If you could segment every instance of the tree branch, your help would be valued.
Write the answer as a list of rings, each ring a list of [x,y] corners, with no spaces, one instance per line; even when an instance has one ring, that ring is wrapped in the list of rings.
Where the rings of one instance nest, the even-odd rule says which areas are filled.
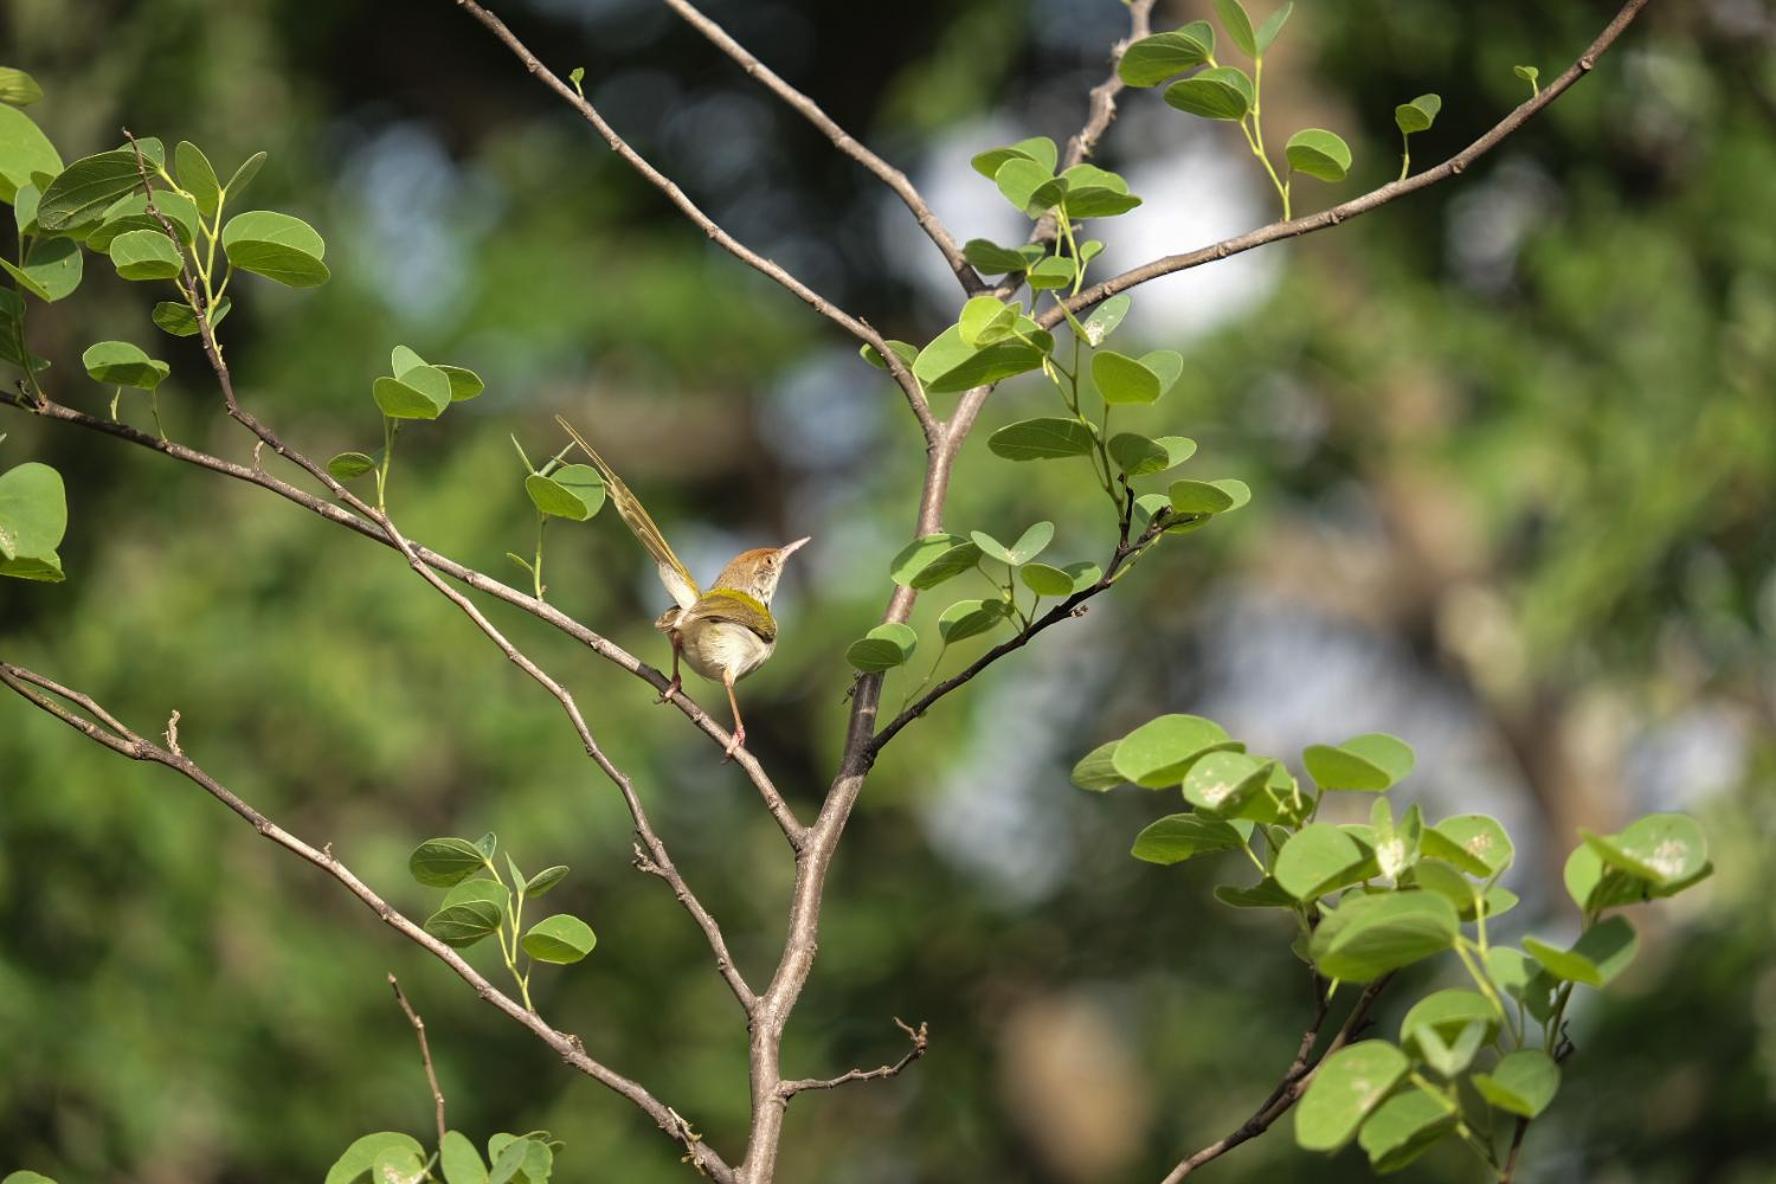
[[[1247,1121],[1233,1132],[1182,1160],[1163,1180],[1161,1184],[1178,1184],[1200,1167],[1265,1132],[1299,1100],[1326,1059],[1344,1047],[1365,1027],[1370,1010],[1393,976],[1387,975],[1371,983],[1362,993],[1322,1056],[1310,1067],[1308,1061],[1329,1012],[1329,1002],[1320,991],[1314,1019],[1304,1035],[1297,1055],[1272,1092]],[[1324,985],[1315,977],[1316,986]]]
[[[453,0],[513,53],[530,72],[580,113],[621,159],[661,192],[717,245],[791,292],[818,313],[873,347],[881,355],[931,442],[936,424],[924,393],[916,378],[873,327],[832,303],[775,262],[755,252],[716,224],[681,188],[627,143],[582,94],[552,71],[499,18],[474,0]]]
[[[1117,113],[1116,100],[1125,86],[1118,70],[1122,57],[1131,44],[1148,36],[1151,31],[1151,14],[1156,0],[1133,0],[1129,3],[1130,29],[1128,37],[1115,43],[1110,50],[1111,70],[1107,78],[1090,91],[1088,122],[1069,140],[1062,166],[1063,171],[1080,163],[1092,155]]]
[[[41,403],[12,392],[0,392],[0,404],[116,438],[177,460],[267,490],[324,519],[398,551],[397,545],[379,525],[267,473],[263,468],[245,466],[46,399]],[[411,548],[425,565],[474,589],[521,610],[561,631],[601,657],[663,692],[669,682],[664,674],[552,605],[415,542]],[[805,841],[806,829],[756,758],[742,747],[734,757],[754,785],[775,821],[794,847]],[[719,747],[725,747],[730,733],[683,691],[668,700]]]
[[[386,977],[396,999],[415,1032],[421,1055],[425,1073],[434,1102],[436,1125],[440,1148],[448,1130],[446,1120],[446,1102],[438,1081],[430,1051],[424,1021],[410,1004],[402,990],[395,975],[391,973]]]
[[[715,22],[686,0],[664,0],[684,20],[824,134],[839,151],[866,168],[898,196],[943,255],[966,293],[971,296],[988,288],[966,260],[954,238],[903,172],[891,165],[845,131],[808,96],[798,90],[764,64]],[[1150,7],[1154,0],[1138,0]]]
[[[1651,0],[1628,0],[1585,51],[1571,66],[1470,145],[1439,165],[1310,216],[1278,222],[1188,253],[1168,256],[1120,274],[1091,287],[1066,301],[1066,307],[1075,313],[1116,294],[1162,276],[1184,271],[1271,243],[1331,227],[1458,174],[1520,128],[1589,72]],[[1052,328],[1065,317],[1059,305],[1036,319],[1046,328]]]
[[[837,1077],[828,1079],[804,1079],[784,1081],[778,1087],[779,1094],[786,1101],[802,1092],[834,1089],[849,1083],[893,1078],[926,1053],[929,1041],[927,1025],[923,1022],[915,1029],[896,1017],[894,1023],[909,1039],[911,1047],[898,1061],[869,1070],[853,1069]]]
[[[133,760],[159,764],[186,777],[255,828],[259,834],[329,874],[394,929],[444,962],[482,998],[536,1035],[566,1063],[632,1102],[683,1148],[699,1169],[722,1184],[734,1184],[734,1172],[717,1153],[687,1132],[683,1120],[643,1086],[590,1057],[578,1036],[559,1031],[495,987],[457,952],[405,916],[366,885],[331,853],[331,844],[317,850],[274,823],[184,755],[160,747],[119,723],[90,697],[22,667],[0,660],[0,682],[40,709],[108,749]],[[33,688],[45,691],[90,713],[102,726],[66,708]]]

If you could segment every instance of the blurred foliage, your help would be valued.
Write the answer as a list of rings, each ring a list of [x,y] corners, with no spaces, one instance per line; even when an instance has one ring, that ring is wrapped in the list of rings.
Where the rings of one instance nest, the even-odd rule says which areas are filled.
[[[1149,334],[1188,360],[1168,412],[1257,494],[1236,527],[1156,556],[1105,606],[922,721],[871,781],[832,880],[817,972],[791,1029],[786,1069],[818,1075],[899,1055],[892,1015],[931,1022],[932,1053],[899,1081],[797,1100],[790,1111],[784,1182],[1143,1180],[1241,1122],[1290,1058],[1311,1001],[1280,927],[1214,906],[1205,870],[1138,865],[1127,845],[1163,809],[1137,795],[1090,800],[1065,784],[1070,760],[1155,710],[1202,711],[1250,733],[1331,739],[1383,723],[1363,713],[1422,698],[1426,731],[1480,735],[1473,764],[1422,788],[1443,803],[1518,810],[1552,860],[1575,830],[1674,805],[1705,818],[1720,871],[1602,1004],[1580,1013],[1566,1090],[1531,1144],[1537,1179],[1753,1183],[1776,1178],[1776,945],[1766,876],[1776,672],[1776,249],[1776,83],[1768,6],[1655,6],[1588,80],[1466,176],[1333,232],[1280,249],[1262,301]],[[365,391],[395,341],[475,367],[490,389],[444,427],[407,437],[390,504],[412,535],[495,573],[533,527],[507,431],[540,452],[557,409],[589,424],[700,573],[740,544],[815,534],[817,553],[780,595],[785,644],[748,687],[751,742],[805,810],[826,782],[843,719],[844,650],[878,608],[913,506],[918,437],[888,386],[792,300],[704,243],[450,4],[0,0],[0,43],[49,93],[32,111],[71,156],[112,145],[116,127],[203,143],[224,170],[258,147],[272,152],[255,197],[323,228],[336,280],[316,295],[255,290],[230,316],[231,358],[244,399],[316,455],[376,444]],[[186,749],[293,832],[333,850],[411,913],[430,903],[403,865],[424,836],[494,830],[532,862],[574,865],[555,902],[598,929],[594,955],[539,985],[538,1006],[730,1147],[744,1134],[744,1045],[731,1002],[671,896],[630,868],[626,818],[543,698],[390,555],[260,494],[94,437],[7,415],[0,467],[42,458],[70,477],[67,585],[0,587],[0,654],[85,688],[147,734],[176,706]],[[337,891],[170,776],[128,765],[12,702],[0,709],[0,1162],[82,1182],[312,1179],[364,1130],[426,1128],[431,1109],[409,1031],[383,981],[394,970],[430,1026],[454,1126],[552,1131],[567,1141],[558,1179],[683,1180],[672,1146]],[[895,336],[924,341],[949,321],[951,293],[922,294],[900,257],[926,248],[869,178],[654,5],[535,0],[506,15],[556,66],[586,65],[590,97],[726,226]],[[991,117],[1064,138],[1124,16],[1114,1],[899,5],[888,37],[872,9],[801,2],[712,6],[713,14],[850,128],[911,168],[961,121]],[[1296,91],[1273,99],[1291,123],[1335,126],[1357,149],[1352,182],[1301,196],[1329,202],[1396,171],[1394,104],[1434,88],[1445,106],[1413,157],[1430,164],[1521,99],[1514,63],[1561,69],[1608,16],[1598,4],[1396,5],[1360,0],[1295,14]],[[493,617],[574,688],[753,974],[775,960],[789,867],[749,788],[633,683],[497,605]],[[556,603],[658,663],[653,573],[606,515],[554,531],[549,584]],[[1072,476],[1005,465],[984,442],[1033,403],[1015,382],[992,399],[960,470],[954,518],[1006,536],[1032,520],[1102,517]],[[148,339],[147,302],[96,267],[81,294],[33,321],[59,397],[96,412],[110,393],[81,377],[80,350],[101,338]],[[171,436],[245,460],[188,340],[157,350],[174,365],[159,399]],[[1273,1134],[1209,1169],[1228,1180],[1367,1179],[1357,1153],[1322,1164]],[[1145,119],[1138,95],[1104,147],[1116,169],[1186,151]],[[1305,694],[1353,643],[1368,663],[1330,697]],[[1421,1161],[1406,1179],[1464,1181],[1471,1166],[1455,1154]],[[1558,925],[1560,901],[1528,899],[1523,924]]]

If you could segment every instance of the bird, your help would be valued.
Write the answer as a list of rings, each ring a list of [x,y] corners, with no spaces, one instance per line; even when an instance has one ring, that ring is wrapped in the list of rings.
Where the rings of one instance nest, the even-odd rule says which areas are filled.
[[[596,468],[620,517],[656,563],[660,580],[675,603],[655,621],[655,627],[667,636],[672,646],[672,675],[658,702],[664,703],[682,690],[680,659],[700,676],[724,685],[734,720],[731,736],[725,747],[724,760],[731,759],[744,744],[746,733],[734,686],[765,663],[775,651],[779,627],[769,608],[787,560],[811,540],[807,536],[781,546],[749,549],[735,556],[722,570],[709,590],[703,590],[671,547],[647,510],[614,470],[562,415],[556,420]]]

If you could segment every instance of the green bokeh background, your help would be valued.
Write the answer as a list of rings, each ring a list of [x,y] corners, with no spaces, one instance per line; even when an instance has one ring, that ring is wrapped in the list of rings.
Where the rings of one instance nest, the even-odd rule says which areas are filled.
[[[1146,421],[1199,439],[1198,475],[1241,475],[1257,492],[1250,510],[1171,545],[1090,612],[915,725],[882,762],[851,825],[830,890],[819,965],[789,1035],[788,1070],[817,1076],[899,1055],[893,1015],[932,1024],[932,1053],[900,1081],[799,1099],[790,1110],[784,1184],[1145,1181],[1242,1120],[1291,1057],[1309,1000],[1283,929],[1215,906],[1208,891],[1231,867],[1149,868],[1126,857],[1130,838],[1168,805],[1139,791],[1089,797],[1065,781],[1076,755],[1161,709],[1205,712],[1270,751],[1387,727],[1421,752],[1404,800],[1507,817],[1521,844],[1513,932],[1568,933],[1575,918],[1552,884],[1576,830],[1679,807],[1706,821],[1720,874],[1690,897],[1645,913],[1640,965],[1578,1013],[1565,1091],[1531,1138],[1529,1181],[1776,1182],[1776,929],[1768,871],[1776,666],[1776,14],[1762,1],[1655,5],[1589,79],[1464,177],[1312,240],[1265,249],[1230,286],[1155,284],[1127,332],[1187,355],[1186,377]],[[702,574],[738,548],[813,533],[782,594],[779,656],[744,688],[754,749],[807,815],[832,769],[845,713],[843,649],[877,614],[916,499],[920,442],[897,396],[822,320],[706,243],[447,0],[0,0],[0,58],[34,72],[50,96],[31,110],[71,160],[133,132],[199,142],[222,169],[267,148],[255,202],[304,215],[327,235],[333,283],[298,295],[243,278],[225,335],[244,400],[314,455],[377,444],[369,384],[395,343],[481,371],[489,393],[403,438],[391,505],[412,536],[508,579],[533,530],[508,432],[544,453],[558,411],[590,428]],[[631,869],[625,815],[549,702],[390,554],[261,493],[95,436],[5,413],[0,467],[44,459],[70,480],[67,584],[0,586],[0,654],[88,690],[145,733],[179,709],[186,751],[291,830],[334,851],[411,913],[433,900],[403,869],[418,839],[494,829],[525,866],[573,865],[553,901],[592,920],[601,944],[580,967],[538,973],[538,1006],[598,1056],[649,1084],[730,1155],[745,1132],[744,1030],[692,927],[660,885]],[[14,700],[0,704],[0,1168],[144,1184],[313,1180],[361,1132],[429,1129],[430,1098],[384,974],[396,972],[429,1023],[453,1123],[474,1135],[547,1126],[567,1142],[558,1180],[683,1181],[690,1171],[637,1111],[571,1071],[311,868],[280,854],[183,780],[118,760]],[[588,95],[723,223],[895,337],[926,340],[955,314],[903,209],[739,71],[646,0],[512,0],[499,8],[557,70],[586,66]],[[998,200],[957,161],[1020,134],[1069,134],[1125,16],[1116,0],[922,0],[892,7],[761,0],[710,11],[956,211]],[[1392,105],[1430,89],[1446,102],[1415,161],[1440,160],[1522,98],[1513,63],[1563,69],[1610,15],[1600,3],[1303,3],[1267,76],[1270,126],[1330,125],[1358,150],[1350,185],[1298,187],[1301,209],[1383,182],[1398,168]],[[498,605],[493,618],[571,686],[754,976],[775,962],[791,866],[748,785],[636,681]],[[94,264],[79,295],[32,318],[59,399],[98,412],[110,398],[79,371],[84,345],[121,336],[174,363],[160,399],[174,437],[244,460],[195,349],[150,327],[148,294]],[[1200,246],[1201,202],[1232,232],[1273,216],[1237,138],[1136,94],[1102,151],[1106,165],[1157,178],[1160,250]],[[996,392],[962,461],[948,525],[1011,536],[1038,517],[1057,521],[1061,560],[1097,557],[1106,527],[1082,466],[1012,467],[985,450],[989,429],[1050,405],[1027,379]],[[658,664],[658,586],[610,514],[551,534],[551,599]],[[1308,1158],[1280,1130],[1207,1170],[1223,1181],[1360,1180],[1361,1157]],[[1404,1180],[1473,1181],[1479,1170],[1453,1151],[1414,1164]]]

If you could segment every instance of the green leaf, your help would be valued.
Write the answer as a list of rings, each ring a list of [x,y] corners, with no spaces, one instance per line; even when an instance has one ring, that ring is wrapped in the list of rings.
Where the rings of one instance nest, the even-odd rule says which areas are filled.
[[[4,1179],[0,1180],[0,1184],[56,1184],[49,1178],[33,1171],[17,1171],[8,1174]]]
[[[1457,935],[1460,920],[1454,907],[1440,895],[1417,890],[1402,890],[1380,895],[1349,895],[1333,910],[1324,915],[1310,942],[1310,953],[1317,968],[1325,977],[1363,983],[1451,948]]]
[[[1020,158],[1038,162],[1051,173],[1058,162],[1058,150],[1054,141],[1046,137],[1034,137],[1009,146],[993,149],[975,156],[971,162],[973,168],[991,181],[995,179],[999,168],[1009,160]]]
[[[1449,863],[1437,858],[1424,856],[1411,869],[1411,882],[1418,887],[1445,897],[1461,912],[1473,908],[1476,900],[1477,887]]]
[[[437,367],[422,365],[411,368],[398,378],[384,376],[375,379],[372,389],[375,402],[385,415],[397,419],[436,419],[451,403],[450,377]]]
[[[1114,768],[1125,780],[1151,789],[1166,788],[1180,784],[1192,764],[1206,753],[1236,747],[1224,729],[1215,722],[1195,715],[1167,714],[1153,719],[1126,735],[1116,749],[1113,759]]]
[[[1586,846],[1595,852],[1606,865],[1662,888],[1694,883],[1707,864],[1707,839],[1698,823],[1683,814],[1665,813],[1641,818],[1614,836],[1598,836],[1582,832]]]
[[[48,302],[59,301],[72,293],[79,285],[83,276],[83,256],[79,244],[68,238],[34,239],[29,245],[25,263],[21,269],[7,265],[7,272],[22,280],[35,296]]]
[[[1023,461],[1066,458],[1090,455],[1095,445],[1095,438],[1088,424],[1076,419],[1041,417],[1015,422],[994,432],[988,442],[989,450],[1006,460]]]
[[[1271,777],[1274,762],[1259,759],[1240,753],[1223,751],[1206,754],[1192,764],[1184,778],[1182,792],[1185,799],[1203,811],[1223,817],[1235,817],[1253,797],[1263,792]]]
[[[1365,853],[1355,840],[1336,826],[1326,823],[1310,823],[1291,835],[1278,853],[1275,861],[1274,874],[1277,883],[1299,901],[1315,900],[1344,874],[1364,861]]]
[[[1133,844],[1131,855],[1138,860],[1167,866],[1179,863],[1198,855],[1239,848],[1242,842],[1239,832],[1222,820],[1194,813],[1180,813],[1159,819],[1142,830]]]
[[[66,532],[67,516],[64,484],[57,470],[37,462],[26,462],[0,475],[0,575],[46,582],[59,582],[63,577],[57,549]]]
[[[1213,55],[1214,41],[1213,29],[1207,21],[1197,20],[1175,30],[1145,37],[1128,46],[1118,64],[1118,74],[1127,85],[1137,87],[1152,87],[1175,75],[1204,64]]]
[[[372,1168],[377,1156],[385,1152],[408,1152],[416,1156],[423,1156],[423,1150],[418,1142],[406,1134],[395,1132],[381,1132],[364,1136],[354,1141],[328,1171],[324,1184],[384,1184],[373,1179]]]
[[[1451,865],[1470,875],[1486,877],[1492,873],[1487,863],[1469,852],[1466,848],[1433,827],[1421,836],[1421,854],[1425,860],[1438,861]]]
[[[194,310],[184,303],[163,301],[156,304],[151,315],[154,324],[171,335],[178,337],[197,336],[200,331],[200,323]],[[212,328],[219,326],[232,307],[232,298],[225,296],[217,301],[211,311],[210,320]]]
[[[327,463],[327,471],[336,481],[345,482],[353,480],[377,468],[377,462],[365,453],[349,451],[334,455]]]
[[[1494,1107],[1526,1119],[1537,1118],[1552,1101],[1558,1090],[1561,1076],[1557,1062],[1539,1049],[1521,1049],[1507,1055],[1488,1073],[1474,1075],[1471,1082],[1484,1099]]]
[[[40,86],[31,75],[20,69],[8,67],[0,67],[0,103],[18,107],[28,106],[42,99],[43,92]]]
[[[1067,565],[1061,569],[1073,579],[1073,592],[1079,592],[1099,583],[1103,575],[1102,569],[1095,562],[1083,561]]]
[[[1015,323],[1019,310],[990,295],[980,295],[972,298],[965,303],[959,318],[957,328],[963,343],[975,349],[984,344],[991,344],[991,340],[982,341],[993,330],[1007,330]]]
[[[1519,950],[1494,946],[1486,954],[1486,969],[1489,976],[1504,993],[1524,1003],[1526,1010],[1539,1021],[1545,1021],[1552,1013],[1551,995],[1557,984],[1555,979],[1533,959]]]
[[[1125,780],[1115,769],[1113,758],[1120,741],[1114,740],[1105,743],[1092,750],[1074,766],[1070,776],[1071,783],[1077,788],[1092,792],[1105,792],[1124,784]]]
[[[539,872],[525,883],[524,888],[525,895],[530,898],[538,897],[549,891],[567,875],[569,870],[565,865],[554,865]]]
[[[1071,286],[1077,277],[1077,267],[1073,260],[1064,257],[1050,256],[1040,260],[1029,270],[1027,281],[1034,291],[1062,289]]]
[[[469,1139],[458,1131],[452,1130],[446,1133],[441,1142],[439,1150],[440,1164],[446,1184],[488,1184],[488,1169],[477,1150]]]
[[[984,239],[973,239],[965,243],[963,249],[964,258],[984,275],[1012,274],[1026,270],[1032,261],[1017,249],[1004,247]]]
[[[1408,1073],[1410,1065],[1403,1051],[1383,1040],[1373,1039],[1352,1043],[1325,1058],[1297,1107],[1295,1117],[1295,1132],[1297,1144],[1307,1150],[1330,1152],[1345,1146],[1357,1133],[1358,1127]]]
[[[196,145],[188,141],[179,141],[174,150],[175,174],[180,186],[194,197],[197,207],[207,219],[213,219],[218,212],[222,188],[213,167],[208,159]]]
[[[1217,484],[1194,480],[1182,480],[1171,484],[1169,492],[1170,506],[1173,512],[1180,515],[1210,516],[1235,508],[1235,500],[1232,494]]]
[[[902,363],[910,368],[917,357],[919,352],[918,348],[910,343],[887,338],[886,342],[891,352],[898,356]],[[866,342],[861,346],[859,351],[864,360],[875,368],[886,371],[890,367],[873,345]]]
[[[993,178],[1000,192],[1012,205],[1028,215],[1036,216],[1060,202],[1066,193],[1066,183],[1054,175],[1052,165],[1044,165],[1027,157],[1013,157],[1001,164]]]
[[[63,172],[63,161],[51,142],[31,119],[13,106],[0,106],[0,201],[13,202],[19,189],[32,183],[35,175],[55,176]]]
[[[1426,1065],[1446,1080],[1454,1080],[1469,1069],[1487,1038],[1487,1026],[1480,1022],[1474,1021],[1463,1025],[1452,1039],[1446,1040],[1435,1027],[1421,1027],[1416,1031],[1415,1050]]]
[[[391,351],[390,358],[391,374],[397,378],[404,376],[408,371],[429,364],[417,352],[404,345],[396,345]]]
[[[1255,57],[1259,51],[1255,33],[1249,16],[1239,0],[1214,0],[1215,10],[1231,41],[1249,57]]]
[[[423,928],[427,933],[450,946],[458,948],[467,948],[495,932],[500,924],[501,912],[498,906],[487,900],[473,899],[443,906],[424,921]],[[488,881],[473,881],[473,883],[491,883]]]
[[[119,235],[110,242],[108,254],[119,276],[125,280],[138,281],[166,280],[178,277],[182,269],[182,257],[171,239],[159,230],[135,230]]]
[[[1296,133],[1286,142],[1285,155],[1291,170],[1328,182],[1342,181],[1346,176],[1353,160],[1348,144],[1336,134],[1323,129],[1309,128]]]
[[[1172,84],[1163,94],[1165,102],[1172,107],[1204,118],[1238,122],[1250,112],[1256,94],[1250,77],[1236,67],[1221,66],[1207,69],[1191,77]]]
[[[1434,1029],[1439,1037],[1447,1041],[1455,1040],[1470,1023],[1482,1024],[1487,1040],[1497,1031],[1499,1017],[1486,997],[1475,991],[1463,989],[1444,989],[1432,993],[1411,1007],[1401,1023],[1400,1042],[1410,1048],[1421,1028]]]
[[[261,151],[251,156],[239,166],[225,187],[226,195],[232,199],[237,199],[260,170],[267,158],[267,152]]]
[[[1086,344],[1095,348],[1101,344],[1122,322],[1131,306],[1133,300],[1126,293],[1111,297],[1098,304],[1080,324],[1085,331]]]
[[[500,880],[479,876],[460,881],[447,892],[440,905],[441,910],[457,905],[483,903],[494,905],[498,913],[504,913],[510,901],[510,891]]]
[[[1026,563],[1044,550],[1053,539],[1054,527],[1051,522],[1043,521],[1033,525],[1009,548],[984,532],[971,532],[971,540],[987,556],[1014,568]]]
[[[951,326],[920,351],[913,363],[913,371],[931,394],[951,393],[993,383],[1040,367],[1044,355],[1037,347],[1021,340],[1004,340],[978,349],[963,340],[959,326]]]
[[[152,359],[136,345],[120,341],[103,341],[90,346],[82,355],[82,364],[93,380],[109,385],[152,391],[170,374],[170,366],[163,361]]]
[[[1074,576],[1059,568],[1044,563],[1030,563],[1020,569],[1020,580],[1040,597],[1064,598],[1072,594],[1074,590]]]
[[[1100,350],[1093,355],[1091,362],[1091,374],[1097,389],[1107,404],[1148,404],[1157,400],[1163,390],[1161,376],[1137,360],[1110,350]]]
[[[410,858],[409,865],[411,874],[421,884],[437,887],[450,887],[473,875],[485,865],[485,857],[478,847],[464,839],[452,837],[430,839],[416,848]]]
[[[1622,916],[1612,916],[1585,930],[1569,950],[1562,951],[1535,938],[1524,938],[1523,949],[1556,978],[1598,988],[1605,986],[1622,972],[1632,961],[1638,950],[1638,937],[1632,925]]]
[[[1539,67],[1524,65],[1513,65],[1513,73],[1522,80],[1530,82],[1534,88],[1538,85],[1539,75]]]
[[[485,390],[485,383],[474,371],[460,367],[440,364],[435,367],[446,375],[449,380],[451,397],[452,402],[468,401],[480,395]]]
[[[1514,860],[1514,845],[1500,823],[1487,815],[1472,814],[1453,816],[1438,823],[1426,835],[1425,855],[1447,858],[1437,850],[1432,850],[1429,844],[1432,832],[1447,839],[1470,858],[1484,865],[1485,871],[1477,874],[1492,875],[1503,871]]]
[[[1118,174],[1089,163],[1083,163],[1069,168],[1061,175],[1067,190],[1061,207],[1075,220],[1117,216],[1139,206],[1142,199],[1131,194],[1126,179]]]
[[[944,610],[937,622],[940,634],[946,646],[986,632],[998,625],[1007,616],[1003,600],[968,599],[954,603]]]
[[[525,951],[536,960],[556,964],[572,964],[586,957],[596,945],[596,937],[592,929],[582,920],[569,914],[557,914],[536,923],[523,937],[522,944]]]
[[[543,515],[575,521],[587,521],[596,514],[604,502],[606,494],[604,482],[597,470],[591,466],[582,464],[567,464],[555,469],[547,476],[532,474],[525,479],[525,488],[533,504]]]
[[[43,192],[37,211],[38,224],[47,232],[70,232],[97,220],[120,198],[142,187],[143,182],[134,151],[113,150],[78,160],[60,172]]]
[[[1440,96],[1434,93],[1428,93],[1419,96],[1408,103],[1398,105],[1395,110],[1395,123],[1402,133],[1408,135],[1427,130],[1431,127],[1440,111],[1442,103]]]
[[[1153,439],[1134,433],[1120,433],[1111,438],[1107,446],[1111,458],[1126,475],[1132,478],[1166,471],[1183,463],[1196,453],[1196,442],[1183,436],[1167,436]]]
[[[900,623],[887,623],[873,628],[861,639],[853,643],[846,651],[846,661],[856,669],[865,673],[879,673],[905,663],[914,653],[917,643],[917,634],[911,627]]]
[[[1266,877],[1256,885],[1246,888],[1223,885],[1216,888],[1214,894],[1221,902],[1236,908],[1276,908],[1295,909],[1298,902],[1272,878]]]
[[[978,561],[979,549],[960,536],[944,533],[938,533],[915,540],[896,555],[890,565],[890,578],[897,584],[908,587],[919,587],[913,582],[930,566],[947,557],[946,568],[930,586],[968,570]],[[957,563],[961,557],[951,554],[963,548],[968,548],[972,556],[964,566]]]
[[[4,258],[0,258],[0,268],[17,282],[21,290],[41,300],[48,301],[48,294],[35,279],[20,268]]]
[[[1293,2],[1291,1],[1272,13],[1256,31],[1254,37],[1256,54],[1264,54],[1274,42],[1292,13]]]
[[[1410,773],[1414,763],[1412,749],[1393,736],[1377,733],[1355,737],[1336,746],[1314,745],[1303,752],[1303,759],[1308,772],[1322,789],[1375,792],[1387,789]]]
[[[198,223],[197,208],[191,200],[169,189],[155,192],[155,210],[158,215],[149,213],[147,196],[139,191],[123,196],[106,209],[99,225],[88,232],[84,241],[87,248],[98,253],[106,253],[116,237],[132,231],[145,231],[166,235],[165,223],[170,223],[181,244],[188,246],[195,240]]]
[[[1418,1158],[1456,1126],[1459,1116],[1447,1101],[1415,1086],[1385,1100],[1362,1125],[1357,1139],[1376,1172],[1384,1174],[1399,1170]]]
[[[275,211],[250,211],[231,218],[222,228],[221,243],[230,263],[238,269],[256,274],[287,286],[300,288],[318,286],[331,276],[324,262],[325,244],[321,236],[303,220]]]
[[[35,221],[37,207],[42,193],[36,184],[26,184],[18,187],[13,197],[15,225],[21,235],[35,235],[40,232]]]

